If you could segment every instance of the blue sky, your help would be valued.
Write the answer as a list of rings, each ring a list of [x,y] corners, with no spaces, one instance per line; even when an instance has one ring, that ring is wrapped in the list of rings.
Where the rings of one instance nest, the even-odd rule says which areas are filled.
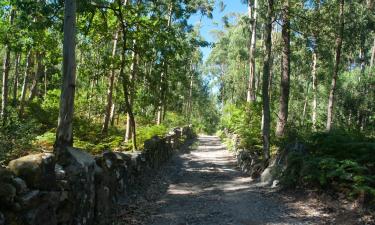
[[[246,4],[242,4],[240,0],[222,0],[226,6],[223,12],[222,13],[219,4],[220,0],[216,0],[214,12],[213,10],[213,17],[214,18],[210,19],[206,17],[203,17],[202,20],[200,15],[193,15],[189,20],[190,24],[195,25],[200,23],[201,22],[201,34],[205,39],[206,41],[213,42],[215,41],[213,37],[210,33],[210,31],[215,30],[222,30],[223,26],[222,17],[230,13],[245,13],[247,12],[247,8]],[[211,50],[210,48],[202,48],[202,49],[204,60],[207,58]]]

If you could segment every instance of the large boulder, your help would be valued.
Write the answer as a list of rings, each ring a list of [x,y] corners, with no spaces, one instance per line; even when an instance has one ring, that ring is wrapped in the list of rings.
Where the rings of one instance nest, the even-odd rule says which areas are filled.
[[[56,186],[56,180],[54,168],[55,168],[55,159],[53,154],[49,153],[42,153],[36,154],[26,156],[10,161],[8,168],[11,171],[17,176],[21,178],[26,181],[28,187],[36,189],[47,190],[53,190]]]

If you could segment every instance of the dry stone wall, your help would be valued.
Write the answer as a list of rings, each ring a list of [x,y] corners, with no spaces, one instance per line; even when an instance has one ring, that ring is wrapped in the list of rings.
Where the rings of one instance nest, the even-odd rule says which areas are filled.
[[[167,161],[185,140],[195,138],[191,126],[173,129],[166,137],[154,137],[144,143],[144,148],[143,152],[128,153],[107,151],[98,156],[91,155],[84,151],[74,148],[67,148],[57,163],[52,153],[42,153],[27,156],[11,161],[7,168],[0,167],[0,225],[108,225],[113,223],[112,216],[120,201],[126,201],[132,189],[146,174],[154,172]]]

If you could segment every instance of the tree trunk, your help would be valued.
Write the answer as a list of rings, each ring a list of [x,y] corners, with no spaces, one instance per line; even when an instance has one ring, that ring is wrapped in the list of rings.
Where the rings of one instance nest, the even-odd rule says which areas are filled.
[[[157,113],[157,117],[156,124],[159,125],[161,124],[163,118],[164,100],[164,93],[165,89],[164,84],[165,76],[165,72],[164,70],[161,74],[160,79],[159,93],[160,95],[158,104]],[[163,62],[163,67],[165,67],[164,64]]]
[[[121,22],[122,40],[122,46],[121,61],[120,72],[120,76],[122,80],[122,84],[124,93],[126,111],[130,118],[130,121],[133,132],[132,139],[133,146],[133,150],[137,150],[136,133],[136,127],[134,115],[132,110],[132,106],[130,102],[129,93],[129,87],[130,87],[128,79],[125,73],[126,60],[125,59],[127,48],[126,50],[127,33],[127,29],[121,10],[119,10],[118,17],[120,24]],[[121,0],[118,0],[118,6],[121,7]]]
[[[17,97],[18,88],[19,78],[19,66],[21,58],[21,53],[17,53],[16,57],[15,68],[13,84],[13,88],[12,93],[13,97],[13,105],[16,105]]]
[[[135,90],[135,82],[137,71],[138,54],[134,51],[132,55],[131,73],[130,80],[131,87],[129,99],[131,105],[133,105],[134,96]],[[130,116],[127,112],[126,132],[125,135],[125,142],[127,142],[132,137],[133,133],[131,126]],[[136,49],[136,42],[134,42],[134,49]]]
[[[375,56],[375,36],[374,34],[374,39],[373,44],[372,51],[370,64],[370,68],[373,68],[374,64]]]
[[[265,53],[263,65],[263,70],[262,93],[262,101],[263,115],[262,128],[263,147],[264,161],[267,163],[270,157],[270,125],[271,119],[270,112],[269,89],[270,66],[271,56],[271,50],[272,44],[271,40],[272,30],[273,3],[273,0],[268,0],[266,20],[264,32]]]
[[[3,66],[2,83],[2,99],[0,116],[4,125],[6,124],[7,118],[8,97],[9,83],[10,60],[10,55],[11,51],[9,44],[5,45],[5,54]],[[13,9],[11,9],[10,16],[9,21],[10,19],[10,25],[14,24],[13,23],[14,15],[15,13]]]
[[[312,58],[313,56],[312,74],[312,85],[313,93],[312,112],[312,128],[315,132],[316,130],[317,112],[317,88],[318,84],[317,79],[317,54],[315,48],[313,51]]]
[[[249,16],[252,21],[251,22],[251,34],[249,52],[249,76],[248,85],[247,98],[247,102],[253,102],[256,100],[255,89],[255,60],[256,40],[256,34],[257,18],[257,14],[258,0],[254,0],[254,1],[253,5],[250,0],[248,1],[249,7]]]
[[[104,120],[101,132],[103,134],[107,134],[108,130],[109,123],[111,115],[111,110],[113,103],[113,93],[115,77],[115,66],[113,62],[112,61],[111,69],[111,73],[108,80],[107,102],[105,113]],[[116,53],[118,39],[118,35],[119,33],[117,30],[113,41],[112,58],[112,60],[114,60]]]
[[[62,80],[60,102],[60,107],[57,131],[56,135],[56,139],[54,147],[55,152],[58,158],[63,152],[63,148],[67,146],[73,146],[73,125],[74,103],[76,76],[76,62],[75,57],[76,37],[76,0],[65,0],[64,25],[63,59],[62,72]]]
[[[0,115],[2,119],[3,125],[5,125],[7,119],[7,115],[8,97],[8,86],[9,80],[10,60],[10,48],[7,44],[5,47],[5,56],[3,66],[2,86],[2,98],[1,111]]]
[[[342,42],[344,27],[344,0],[340,0],[339,11],[340,9],[339,20],[339,32],[336,39],[336,40],[335,63],[334,68],[330,91],[329,96],[328,104],[327,117],[326,130],[329,131],[332,129],[333,121],[333,115],[336,85],[340,65],[341,55]]]
[[[156,124],[159,126],[164,118],[165,112],[165,105],[166,85],[166,81],[165,77],[167,76],[168,66],[165,62],[166,61],[169,59],[164,59],[163,64],[164,71],[161,73],[160,80],[160,89],[159,87],[160,93],[160,97],[158,105],[157,113],[157,117]],[[169,28],[172,24],[172,19],[173,5],[174,4],[170,3],[168,11],[168,20],[167,25]]]
[[[28,79],[33,62],[32,61],[32,54],[30,49],[29,51],[26,58],[26,63],[24,75],[23,82],[20,99],[19,114],[20,117],[22,117],[24,112],[24,108],[26,96],[28,81]]]
[[[289,1],[287,0],[284,4],[283,8],[282,21],[283,19],[282,30],[283,47],[282,52],[282,72],[280,88],[280,103],[278,116],[278,120],[276,128],[276,136],[281,137],[285,135],[288,116],[288,109],[290,86],[290,33],[289,10]]]
[[[41,53],[39,52],[36,53],[37,67],[33,77],[32,85],[30,89],[30,93],[28,101],[32,101],[36,95],[38,91],[38,83],[41,78],[43,75],[44,70],[44,66],[42,62],[42,58],[43,58]]]

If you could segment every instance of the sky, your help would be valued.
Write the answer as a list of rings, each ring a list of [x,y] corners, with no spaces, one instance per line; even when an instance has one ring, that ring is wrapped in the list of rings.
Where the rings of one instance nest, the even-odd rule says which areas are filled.
[[[241,3],[241,0],[222,0],[224,2],[225,8],[222,12],[219,4],[220,0],[217,0],[216,0],[215,7],[213,13],[213,17],[214,18],[210,19],[206,17],[201,17],[201,15],[194,15],[189,19],[189,23],[193,25],[197,25],[197,24],[201,23],[201,31],[200,29],[201,34],[205,39],[206,41],[211,42],[215,41],[213,36],[209,33],[213,30],[223,30],[223,26],[222,17],[228,14],[233,13],[247,13],[247,8],[246,4]],[[202,48],[203,56],[203,60],[206,60],[211,51],[211,47]]]

